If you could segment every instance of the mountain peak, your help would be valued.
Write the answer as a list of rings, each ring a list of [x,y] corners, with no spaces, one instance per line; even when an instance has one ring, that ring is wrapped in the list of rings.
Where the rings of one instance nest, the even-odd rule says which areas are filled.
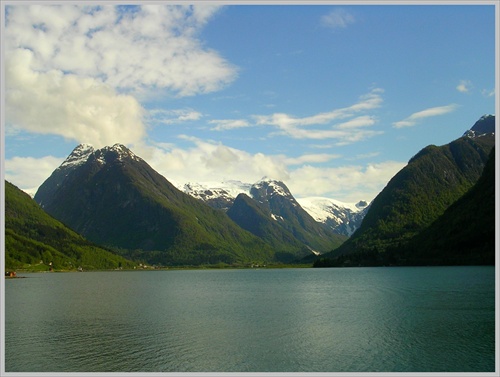
[[[264,183],[279,182],[282,182],[278,180],[271,178],[267,176],[264,176],[259,180],[254,184]]]
[[[92,154],[95,159],[98,163],[103,164],[117,161],[120,162],[131,159],[135,161],[141,161],[141,158],[135,155],[132,151],[122,144],[117,143],[111,146],[106,146],[93,152]]]
[[[82,164],[86,162],[89,156],[94,153],[94,149],[92,145],[88,144],[80,144],[74,148],[70,154],[60,166],[59,168],[68,168],[75,167]]]
[[[142,160],[129,149],[125,145],[117,143],[111,146],[106,146],[97,150],[90,144],[83,143],[76,146],[70,154],[59,167],[59,169],[75,168],[76,167],[83,164],[92,156],[101,164],[115,160],[122,161],[128,158],[130,158],[136,161]]]
[[[281,181],[271,179],[267,177],[263,177],[261,180],[252,185],[250,192],[251,196],[255,198],[263,198],[270,197],[276,195],[293,198],[287,186]]]
[[[479,137],[488,134],[495,134],[495,115],[490,114],[486,114],[481,117],[472,127],[471,129],[465,132],[463,136],[471,138]]]

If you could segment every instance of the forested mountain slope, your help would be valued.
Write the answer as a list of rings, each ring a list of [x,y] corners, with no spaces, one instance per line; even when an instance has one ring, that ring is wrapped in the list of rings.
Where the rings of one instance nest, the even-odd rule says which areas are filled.
[[[122,250],[129,257],[163,265],[180,264],[230,263],[274,260],[273,251],[265,242],[239,227],[222,212],[218,211],[180,191],[125,146],[118,144],[92,151],[76,162],[72,155],[41,186],[34,198],[51,215],[67,224],[93,242]],[[65,169],[63,179],[60,170],[66,166],[68,160],[72,160],[71,169]]]
[[[24,269],[46,270],[50,268],[71,270],[80,267],[84,269],[103,269],[132,268],[137,264],[127,260],[122,257],[92,243],[47,214],[31,197],[6,180],[5,185],[5,269],[11,269],[26,268]]]
[[[490,123],[487,133],[467,133],[462,137],[444,146],[429,146],[423,149],[409,161],[408,165],[395,175],[381,192],[374,200],[360,227],[353,236],[338,248],[323,257],[331,259],[342,255],[349,256],[357,253],[359,261],[365,259],[364,265],[378,263],[387,250],[402,250],[410,240],[429,226],[443,214],[445,210],[467,192],[478,181],[495,142],[494,131],[491,126],[491,117],[482,117],[471,130],[482,127],[484,122]]]

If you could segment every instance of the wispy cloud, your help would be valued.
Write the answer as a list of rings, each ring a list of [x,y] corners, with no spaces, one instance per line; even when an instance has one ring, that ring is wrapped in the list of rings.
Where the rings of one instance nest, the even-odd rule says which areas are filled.
[[[430,108],[411,114],[410,116],[400,121],[392,123],[394,128],[399,128],[410,127],[414,126],[425,118],[443,115],[455,111],[459,106],[455,104],[451,104],[444,106]]]
[[[353,15],[344,9],[342,8],[338,8],[325,15],[321,17],[321,25],[328,28],[335,29],[339,29],[346,28],[350,24],[354,23],[355,19]]]
[[[370,159],[376,157],[380,155],[380,152],[371,152],[369,153],[360,154],[353,156],[347,157],[346,160],[351,161],[357,160]]]
[[[251,125],[247,120],[241,119],[226,119],[222,120],[212,120],[207,123],[212,124],[216,126],[210,129],[213,131],[218,131],[229,130],[233,129],[249,127]]]
[[[481,92],[484,97],[491,97],[495,96],[495,89],[490,89],[492,90],[487,89],[483,89],[482,92]]]
[[[341,155],[337,154],[331,154],[323,153],[321,154],[306,154],[298,157],[292,158],[285,158],[284,161],[286,165],[300,165],[309,163],[322,163],[330,161],[341,157]]]
[[[337,145],[344,145],[359,141],[382,133],[382,131],[367,130],[366,127],[370,127],[376,123],[376,118],[371,115],[358,115],[358,114],[379,108],[383,101],[381,95],[384,91],[379,88],[373,90],[369,93],[360,97],[359,101],[351,106],[300,118],[284,113],[276,113],[269,115],[255,115],[254,118],[257,125],[265,125],[277,127],[280,134],[284,134],[296,139],[313,139],[317,140],[326,139],[337,139]],[[332,123],[341,120],[347,121],[340,123]],[[328,125],[327,128],[317,126]]]
[[[464,93],[468,93],[472,89],[472,85],[471,81],[467,80],[460,80],[460,82],[457,86],[456,88],[459,92]]]
[[[177,109],[169,110],[157,109],[153,109],[148,111],[149,121],[155,123],[159,123],[168,125],[173,124],[189,121],[195,121],[201,119],[203,116],[203,114],[190,108],[186,108],[184,109]]]

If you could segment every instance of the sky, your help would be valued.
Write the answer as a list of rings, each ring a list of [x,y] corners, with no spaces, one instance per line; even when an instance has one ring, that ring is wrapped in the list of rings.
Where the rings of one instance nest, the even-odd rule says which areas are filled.
[[[483,115],[496,113],[495,3],[439,5],[351,5],[334,1],[312,5],[207,4],[177,5],[170,3],[119,6],[112,3],[20,4],[4,2],[2,39],[4,76],[3,123],[5,179],[32,195],[80,142],[98,148],[122,142],[175,185],[189,182],[214,183],[232,179],[252,184],[264,177],[282,180],[296,198],[320,196],[348,203],[373,200],[389,181],[419,151],[429,144],[444,145],[458,138]]]

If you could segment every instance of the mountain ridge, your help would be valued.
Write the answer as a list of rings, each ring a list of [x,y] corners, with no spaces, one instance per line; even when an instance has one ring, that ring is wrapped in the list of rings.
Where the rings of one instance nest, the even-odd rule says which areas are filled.
[[[62,270],[75,270],[79,267],[86,270],[99,269],[133,268],[136,264],[89,241],[49,215],[27,194],[9,182],[5,180],[5,267],[11,269],[24,269],[47,270],[51,269]]]
[[[408,164],[395,175],[373,201],[359,229],[340,247],[324,255],[325,259],[343,259],[357,255],[358,261],[366,260],[360,264],[373,264],[385,259],[383,254],[388,250],[403,250],[408,242],[439,218],[448,208],[474,186],[480,177],[495,143],[494,133],[490,132],[494,119],[487,115],[474,125],[476,129],[483,126],[482,122],[488,122],[489,126],[485,128],[486,132],[481,134],[476,133],[472,134],[466,132],[462,137],[440,147],[432,145],[425,147],[409,160]],[[392,264],[395,260],[384,260]]]
[[[85,163],[73,166],[61,180],[60,170],[56,170],[42,185],[34,197],[47,212],[70,226],[94,242],[129,251],[127,255],[145,259],[150,263],[167,264],[233,263],[238,262],[272,260],[272,251],[263,241],[238,227],[223,213],[213,209],[180,191],[142,160],[121,144],[92,151]]]
[[[350,236],[359,226],[366,211],[367,204],[358,207],[357,204],[365,202],[361,200],[356,203],[346,203],[330,198],[321,198],[330,203],[327,205],[313,203],[318,197],[293,198],[301,207],[319,223],[323,224],[334,231],[334,233],[346,236]],[[284,185],[284,182],[267,177],[265,177],[252,184],[239,181],[231,180],[221,182],[201,183],[190,182],[176,187],[197,199],[202,201],[214,208],[226,211],[232,206],[237,196],[242,193],[252,197],[251,191],[254,186],[258,185],[262,182],[271,181],[279,182]]]

